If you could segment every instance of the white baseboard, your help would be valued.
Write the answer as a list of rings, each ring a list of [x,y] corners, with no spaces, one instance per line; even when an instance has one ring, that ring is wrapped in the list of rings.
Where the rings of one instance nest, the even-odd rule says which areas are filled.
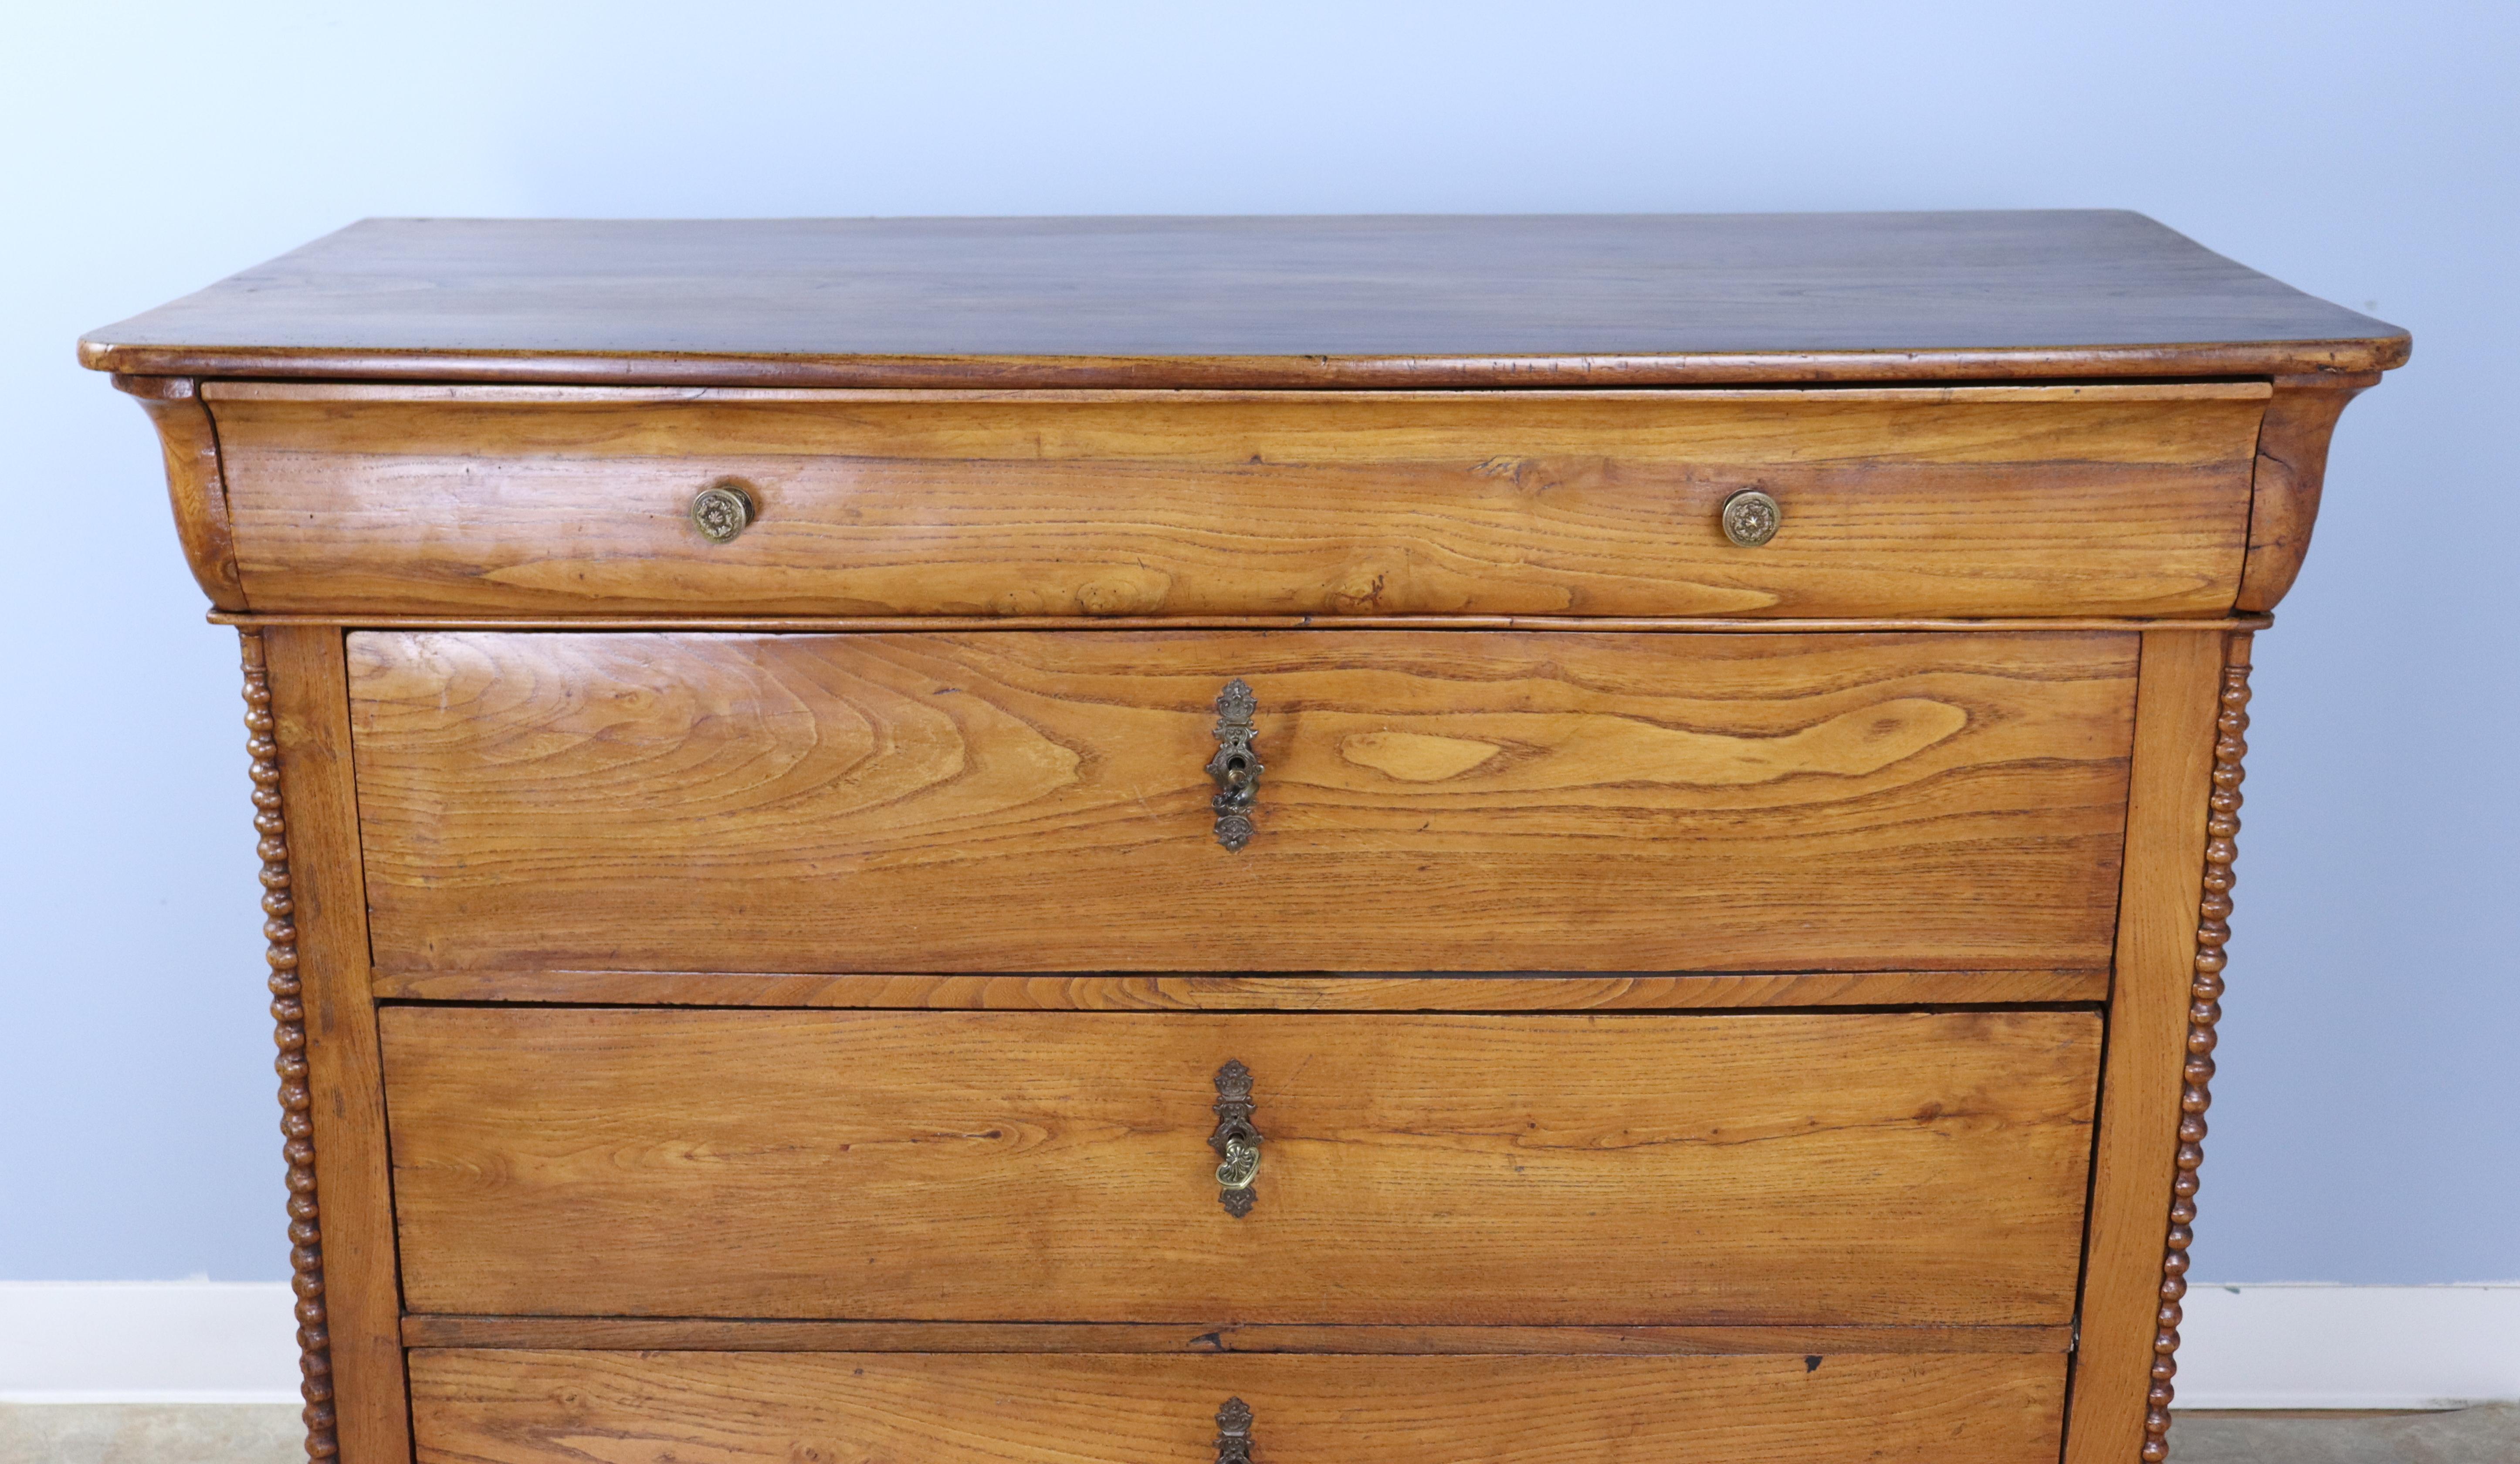
[[[2192,1408],[2281,1409],[2438,1408],[2484,1401],[2520,1399],[2520,1282],[2492,1284],[2397,1287],[2320,1284],[2191,1285],[2183,1304],[2176,1406]]]
[[[2180,1406],[2203,1408],[2418,1408],[2520,1397],[2520,1283],[2408,1288],[2313,1285],[2193,1286],[2186,1301],[2178,1385]],[[297,1378],[292,1293],[283,1283],[0,1283],[0,1402],[294,1402]]]
[[[286,1284],[188,1282],[0,1282],[0,1402],[295,1402],[299,1398],[293,1294]]]

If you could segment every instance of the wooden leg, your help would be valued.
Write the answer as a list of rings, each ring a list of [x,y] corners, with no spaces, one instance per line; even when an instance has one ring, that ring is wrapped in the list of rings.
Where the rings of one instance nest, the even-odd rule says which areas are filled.
[[[2229,687],[2237,677],[2243,701],[2249,636],[2159,631],[2144,636],[2102,1106],[2096,1142],[2090,1230],[2065,1450],[2066,1464],[2129,1464],[2160,1457],[2178,1311],[2195,1151],[2189,1133],[2202,1137],[2202,1091],[2191,1059],[2196,1017],[2211,1001],[2190,993],[2210,978],[2219,995],[2221,955],[2228,892],[2230,811],[2220,806],[2227,793],[2236,809],[2237,733],[2218,747],[2217,721],[2229,722]],[[2164,1262],[2164,1210],[2171,1209],[2171,1260]],[[2202,932],[2199,926],[2199,869],[2207,871]],[[2201,1038],[2210,1049],[2211,1015]]]
[[[2163,1259],[2141,1459],[2147,1464],[2166,1462],[2182,1307],[2206,1123],[2225,967],[2243,774],[2250,636],[2233,636],[2220,690],[2199,920],[2189,996],[2172,1197]]]
[[[342,636],[336,628],[288,626],[243,631],[252,755],[289,1166],[292,1255],[298,1308],[310,1460],[340,1456],[349,1464],[407,1464],[411,1456],[375,1010],[369,988],[365,906],[351,768]]]

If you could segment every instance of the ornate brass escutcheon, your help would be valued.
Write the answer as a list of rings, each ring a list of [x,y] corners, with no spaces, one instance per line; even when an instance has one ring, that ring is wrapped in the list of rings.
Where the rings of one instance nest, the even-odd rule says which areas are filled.
[[[1256,698],[1247,683],[1237,677],[1222,690],[1214,704],[1218,716],[1214,734],[1220,746],[1205,768],[1220,789],[1210,801],[1216,817],[1214,831],[1218,843],[1231,851],[1239,851],[1256,832],[1249,814],[1256,801],[1258,782],[1264,768],[1252,747]]]
[[[1213,1076],[1218,1096],[1212,1108],[1220,1121],[1209,1142],[1221,1161],[1215,1171],[1221,1206],[1238,1218],[1247,1215],[1255,1201],[1254,1185],[1260,1161],[1261,1134],[1253,1124],[1252,1074],[1239,1060],[1229,1060]]]
[[[1726,498],[1721,510],[1721,525],[1727,538],[1737,547],[1750,548],[1760,547],[1774,538],[1781,525],[1781,508],[1776,497],[1757,489],[1744,489]]]
[[[732,541],[752,522],[755,512],[751,497],[741,486],[731,481],[723,481],[705,488],[696,495],[691,508],[691,519],[696,528],[712,544],[722,544]]]
[[[1254,1419],[1253,1410],[1238,1395],[1230,1398],[1217,1410],[1216,1421],[1219,1433],[1215,1441],[1217,1464],[1251,1464],[1251,1429]]]

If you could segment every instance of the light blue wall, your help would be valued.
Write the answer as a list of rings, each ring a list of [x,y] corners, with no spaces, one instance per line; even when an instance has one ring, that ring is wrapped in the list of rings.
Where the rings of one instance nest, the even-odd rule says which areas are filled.
[[[26,6],[0,42],[0,447],[5,447],[6,790],[0,792],[0,1278],[281,1277],[280,1191],[232,636],[203,625],[169,531],[152,437],[138,410],[70,361],[74,337],[367,214],[613,215],[1773,209],[2128,206],[2304,288],[2412,328],[2417,361],[2346,414],[2309,572],[2261,650],[2238,927],[2198,1269],[2210,1278],[2409,1282],[2520,1277],[2520,943],[2511,621],[2520,552],[2513,269],[2520,9],[2500,4],[1841,5],[1068,5],[507,4]]]

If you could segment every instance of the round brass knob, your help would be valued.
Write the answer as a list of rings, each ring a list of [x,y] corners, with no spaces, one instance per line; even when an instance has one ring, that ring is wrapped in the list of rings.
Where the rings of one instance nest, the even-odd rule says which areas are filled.
[[[712,543],[723,544],[732,541],[753,521],[754,507],[748,494],[733,482],[722,482],[703,489],[693,499],[690,518],[701,535]]]
[[[1722,526],[1729,540],[1738,547],[1753,548],[1767,544],[1778,532],[1781,522],[1781,508],[1773,496],[1761,490],[1748,489],[1734,493],[1724,502],[1721,512]]]

